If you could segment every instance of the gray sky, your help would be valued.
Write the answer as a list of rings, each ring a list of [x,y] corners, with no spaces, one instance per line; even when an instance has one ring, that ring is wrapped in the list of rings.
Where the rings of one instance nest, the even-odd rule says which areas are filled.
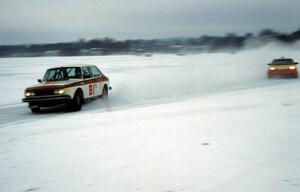
[[[0,9],[0,44],[38,43],[66,41],[72,41],[81,38],[89,39],[93,38],[110,37],[121,40],[123,39],[181,37],[191,36],[196,37],[206,34],[211,35],[221,35],[231,32],[242,34],[248,32],[257,32],[264,28],[271,28],[283,32],[290,32],[300,28],[300,13],[299,9],[300,5],[300,0],[226,0],[123,0],[0,0],[1,4]]]

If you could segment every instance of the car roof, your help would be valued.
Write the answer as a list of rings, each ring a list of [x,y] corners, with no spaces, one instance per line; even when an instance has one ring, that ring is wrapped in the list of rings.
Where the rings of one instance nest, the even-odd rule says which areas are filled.
[[[287,58],[281,57],[283,58],[274,59],[270,64],[274,65],[273,64],[277,65],[276,64],[278,65],[279,64],[296,64],[292,58]]]
[[[73,67],[89,67],[94,66],[96,65],[88,64],[71,64],[67,65],[63,65],[49,68],[51,69],[58,68]]]
[[[275,62],[275,60],[284,61],[292,61],[294,59],[288,58],[277,58],[279,59],[274,59]]]

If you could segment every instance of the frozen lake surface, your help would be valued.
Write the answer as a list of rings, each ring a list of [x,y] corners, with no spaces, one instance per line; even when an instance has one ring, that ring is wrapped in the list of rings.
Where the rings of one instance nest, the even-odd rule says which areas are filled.
[[[269,46],[257,50],[243,51],[237,54],[209,54],[177,56],[173,55],[156,55],[152,57],[130,56],[20,58],[0,58],[0,83],[1,89],[0,112],[0,191],[96,191],[152,191],[216,191],[240,191],[244,192],[263,191],[300,191],[299,155],[300,147],[300,98],[299,79],[266,79],[267,63],[274,58],[285,56],[300,61],[299,51]],[[73,113],[62,110],[56,110],[39,114],[32,114],[25,104],[21,103],[24,88],[33,84],[41,78],[46,68],[74,63],[84,63],[95,64],[110,78],[112,89],[107,103],[99,99],[83,105],[82,111]]]

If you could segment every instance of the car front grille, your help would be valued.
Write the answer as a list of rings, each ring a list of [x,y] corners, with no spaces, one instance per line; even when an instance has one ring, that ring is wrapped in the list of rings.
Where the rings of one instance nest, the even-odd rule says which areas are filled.
[[[39,91],[34,91],[36,97],[37,96],[43,96],[50,95],[54,95],[54,90],[37,90]]]

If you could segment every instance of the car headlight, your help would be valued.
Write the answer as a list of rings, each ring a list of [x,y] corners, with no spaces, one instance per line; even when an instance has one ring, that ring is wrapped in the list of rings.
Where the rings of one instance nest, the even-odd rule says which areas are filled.
[[[34,92],[26,91],[25,90],[25,95],[26,97],[35,96],[35,93]]]
[[[57,94],[63,94],[64,93],[64,89],[58,89],[60,90],[55,90],[54,93]]]
[[[53,92],[56,94],[63,94],[67,92],[68,91],[67,87],[66,89],[62,89],[56,90]]]
[[[273,67],[268,68],[271,70],[275,70],[277,68]]]
[[[290,66],[289,69],[292,70],[296,69],[296,66]]]

